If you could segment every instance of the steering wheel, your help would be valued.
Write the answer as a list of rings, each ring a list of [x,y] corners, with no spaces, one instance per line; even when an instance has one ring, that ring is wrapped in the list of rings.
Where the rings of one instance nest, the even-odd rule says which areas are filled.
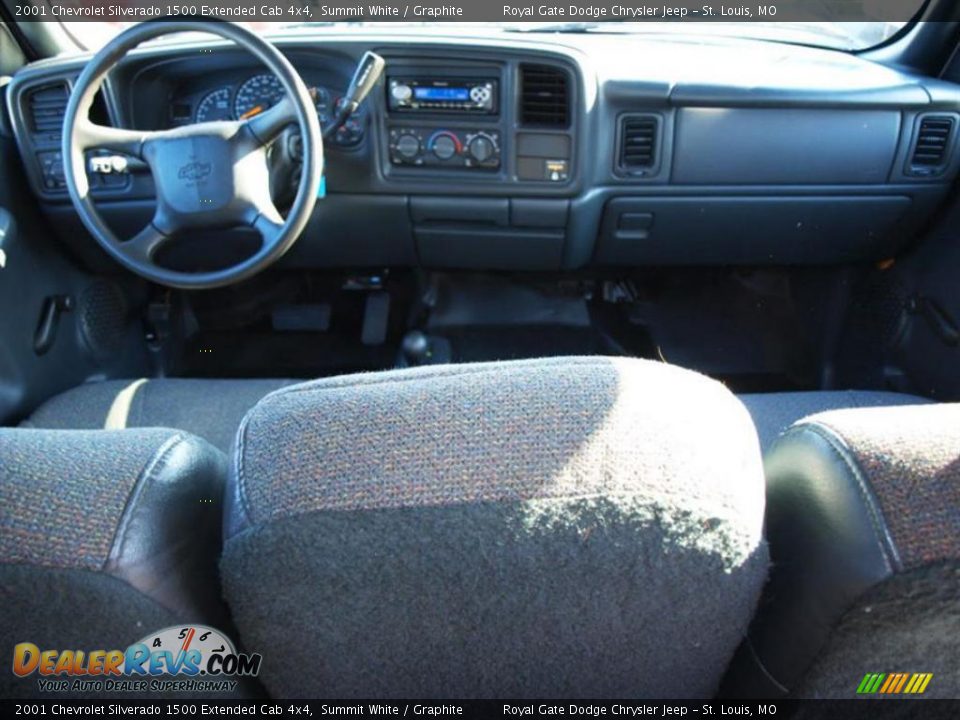
[[[292,65],[275,47],[243,27],[221,21],[174,21],[160,20],[135,25],[116,36],[91,59],[77,79],[65,113],[62,153],[66,186],[80,218],[95,240],[116,260],[137,275],[160,284],[183,289],[207,289],[231,284],[249,277],[271,265],[289,249],[302,233],[314,208],[323,168],[322,138],[317,114],[309,91]],[[107,74],[129,51],[145,41],[174,32],[206,32],[228,39],[255,55],[279,78],[286,92],[283,100],[263,113],[246,120],[201,123],[163,131],[144,131],[112,128],[94,124],[88,119],[91,105]],[[147,162],[156,186],[156,211],[150,223],[134,237],[122,242],[103,221],[92,203],[85,165],[85,150],[109,149]],[[166,269],[155,262],[157,252],[178,230],[253,227],[262,239],[258,251],[243,261],[225,269],[195,273]],[[267,148],[286,126],[298,122],[302,140],[303,160],[300,184],[286,221],[281,217],[270,194]]]

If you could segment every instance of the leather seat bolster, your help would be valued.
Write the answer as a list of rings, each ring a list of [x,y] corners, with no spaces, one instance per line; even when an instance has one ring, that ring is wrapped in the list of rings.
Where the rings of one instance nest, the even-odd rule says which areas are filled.
[[[773,447],[764,462],[767,479],[767,537],[771,549],[772,571],[749,635],[754,661],[761,665],[761,674],[783,692],[792,688],[819,652],[839,618],[864,591],[889,577],[899,569],[898,555],[879,505],[854,454],[839,435],[825,425],[809,422],[791,428]]]
[[[143,469],[122,516],[104,570],[182,616],[213,617],[224,612],[217,590],[217,560],[220,555],[224,483],[228,464],[225,455],[196,436],[178,433],[159,448],[153,458]]]

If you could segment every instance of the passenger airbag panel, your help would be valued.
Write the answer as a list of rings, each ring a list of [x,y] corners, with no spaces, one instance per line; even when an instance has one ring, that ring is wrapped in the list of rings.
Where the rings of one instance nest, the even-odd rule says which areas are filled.
[[[672,181],[679,184],[806,184],[870,184],[887,182],[898,146],[901,120],[899,112],[882,110],[686,108],[678,110]]]

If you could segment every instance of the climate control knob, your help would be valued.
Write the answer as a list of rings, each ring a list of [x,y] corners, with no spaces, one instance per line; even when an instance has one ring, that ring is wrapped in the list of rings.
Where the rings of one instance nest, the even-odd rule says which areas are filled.
[[[433,153],[441,160],[448,160],[455,156],[458,150],[457,143],[454,138],[447,134],[441,134],[434,139],[432,146]]]
[[[404,134],[398,138],[396,145],[396,149],[400,156],[408,159],[412,159],[418,156],[421,150],[421,146],[419,138],[411,134]]]
[[[482,163],[489,159],[494,154],[494,145],[491,139],[485,135],[478,135],[472,139],[468,145],[468,152],[473,159],[478,163]]]

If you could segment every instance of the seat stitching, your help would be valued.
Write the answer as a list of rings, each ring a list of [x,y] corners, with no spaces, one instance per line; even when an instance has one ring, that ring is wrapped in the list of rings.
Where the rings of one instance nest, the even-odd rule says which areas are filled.
[[[246,436],[249,424],[248,421],[253,411],[252,409],[244,417],[238,432],[235,451],[235,459],[234,466],[236,469],[238,488],[238,499],[240,503],[241,509],[246,517],[244,519],[248,525],[253,523],[253,516],[252,509],[249,505],[246,490],[246,484],[244,468],[244,460],[246,444]]]

